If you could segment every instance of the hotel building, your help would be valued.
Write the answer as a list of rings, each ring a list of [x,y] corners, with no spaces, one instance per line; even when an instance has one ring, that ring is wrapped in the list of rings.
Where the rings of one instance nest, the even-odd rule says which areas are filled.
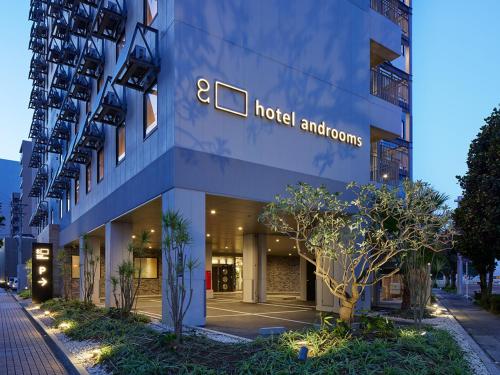
[[[144,260],[142,295],[164,296],[166,292],[161,249],[161,214],[170,209],[179,211],[189,222],[193,239],[188,252],[199,261],[192,284],[194,295],[185,323],[199,326],[206,324],[206,300],[220,293],[240,293],[243,302],[264,302],[269,295],[278,294],[314,301],[318,310],[337,311],[338,304],[286,238],[275,235],[256,221],[264,205],[289,185],[301,181],[339,191],[349,182],[398,184],[404,177],[411,177],[412,120],[411,81],[411,10],[409,0],[232,1],[228,0],[31,0],[29,19],[33,22],[29,46],[33,53],[28,77],[34,82],[28,106],[34,110],[29,136],[34,143],[29,165],[37,171],[29,194],[35,202],[30,221],[39,242],[51,242],[56,250],[65,249],[72,266],[73,294],[79,296],[79,266],[83,261],[83,238],[101,253],[94,298],[110,307],[113,303],[111,277],[117,274],[117,265],[128,257],[127,245],[144,230],[151,232],[151,246]],[[359,307],[369,308],[373,298],[368,291]],[[55,290],[61,290],[61,280],[55,284]],[[166,318],[167,308],[163,303],[162,314]]]

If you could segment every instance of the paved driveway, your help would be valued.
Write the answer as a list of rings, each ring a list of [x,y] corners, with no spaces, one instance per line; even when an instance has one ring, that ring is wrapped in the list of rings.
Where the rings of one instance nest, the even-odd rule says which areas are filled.
[[[254,338],[258,336],[259,332],[259,328],[280,326],[289,329],[300,329],[313,326],[320,323],[320,318],[319,314],[311,304],[304,302],[279,298],[270,298],[267,303],[262,303],[254,304],[241,302],[239,298],[215,297],[217,298],[207,300],[207,321],[206,328],[211,329],[249,338]],[[147,315],[156,318],[161,318],[161,301],[160,297],[140,297],[138,303],[138,309]]]

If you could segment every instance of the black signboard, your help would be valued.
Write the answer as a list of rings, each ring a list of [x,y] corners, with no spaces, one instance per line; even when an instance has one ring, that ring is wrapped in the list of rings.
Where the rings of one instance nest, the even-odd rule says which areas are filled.
[[[52,243],[33,243],[32,252],[32,301],[35,303],[40,303],[52,298],[53,290],[53,273],[52,269],[53,253]]]

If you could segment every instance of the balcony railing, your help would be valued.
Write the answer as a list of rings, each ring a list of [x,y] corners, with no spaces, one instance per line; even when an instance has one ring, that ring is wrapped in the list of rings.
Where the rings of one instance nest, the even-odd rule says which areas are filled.
[[[399,106],[406,110],[409,110],[409,87],[408,80],[381,66],[371,68],[371,94],[391,103]]]
[[[402,1],[398,0],[371,0],[371,8],[384,16],[401,27],[403,34],[408,37],[409,35],[409,15],[410,9]]]
[[[410,178],[409,171],[409,143],[401,139],[390,140],[392,141],[382,140],[371,144],[371,172],[370,179],[375,182],[387,184],[393,186],[397,186],[406,178]]]

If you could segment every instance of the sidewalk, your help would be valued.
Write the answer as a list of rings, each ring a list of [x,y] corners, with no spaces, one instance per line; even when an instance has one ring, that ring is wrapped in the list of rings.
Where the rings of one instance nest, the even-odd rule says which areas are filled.
[[[462,296],[451,294],[445,292],[434,290],[434,292],[444,306],[447,307],[456,319],[490,358],[495,364],[500,374],[500,316],[495,315],[484,310]]]
[[[54,355],[39,332],[35,328],[23,311],[20,305],[9,295],[2,289],[0,289],[0,374],[5,375],[66,375],[68,373],[60,362]]]

